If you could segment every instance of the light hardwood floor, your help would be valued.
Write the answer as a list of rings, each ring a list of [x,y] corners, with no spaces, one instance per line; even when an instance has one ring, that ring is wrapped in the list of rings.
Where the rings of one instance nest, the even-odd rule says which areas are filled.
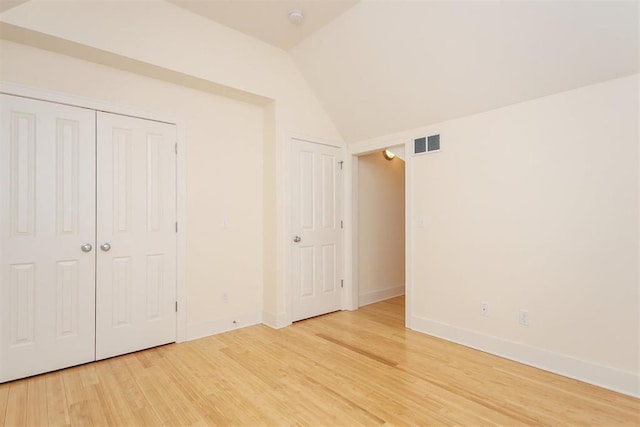
[[[260,325],[186,343],[170,345],[14,382],[0,385],[0,420],[7,426],[70,425],[285,425],[344,426],[393,424],[398,425],[592,425],[597,426],[640,425],[640,400],[536,369],[405,329],[402,297],[364,307],[356,312],[340,312],[300,322],[279,331]]]

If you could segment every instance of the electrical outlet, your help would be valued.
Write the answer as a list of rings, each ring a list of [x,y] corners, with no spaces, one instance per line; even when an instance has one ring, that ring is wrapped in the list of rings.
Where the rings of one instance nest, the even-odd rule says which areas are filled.
[[[229,298],[228,294],[227,292],[223,292],[222,297],[223,302],[226,303],[228,302]]]
[[[524,326],[529,326],[530,320],[530,316],[528,311],[524,310],[520,310],[519,313],[519,323]]]
[[[488,316],[489,314],[489,304],[485,302],[482,302],[481,305],[481,315],[484,316]]]

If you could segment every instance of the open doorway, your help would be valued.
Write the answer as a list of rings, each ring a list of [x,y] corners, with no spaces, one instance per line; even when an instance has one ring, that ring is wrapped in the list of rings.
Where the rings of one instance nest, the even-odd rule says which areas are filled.
[[[354,244],[357,248],[354,254],[355,268],[354,273],[357,278],[357,299],[359,307],[387,300],[404,305],[404,298],[397,298],[405,295],[405,177],[404,146],[390,148],[386,155],[382,150],[360,155],[357,159],[357,167],[353,177],[356,185],[355,211],[357,229],[355,234]]]

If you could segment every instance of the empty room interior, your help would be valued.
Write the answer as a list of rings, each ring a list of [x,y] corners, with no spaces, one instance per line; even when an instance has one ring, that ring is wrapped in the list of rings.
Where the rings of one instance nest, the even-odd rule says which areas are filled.
[[[74,425],[640,425],[640,1],[223,0],[0,0],[0,426]]]

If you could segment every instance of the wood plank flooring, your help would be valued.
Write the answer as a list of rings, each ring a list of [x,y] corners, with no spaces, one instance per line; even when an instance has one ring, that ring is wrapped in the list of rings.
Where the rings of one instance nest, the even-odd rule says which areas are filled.
[[[115,426],[162,425],[308,425],[312,426],[403,425],[582,425],[589,426],[640,425],[640,400],[556,375],[408,330],[404,328],[404,299],[396,298],[351,312],[339,312],[297,323],[285,329],[275,330],[259,325],[182,344],[174,344],[14,382],[0,385],[0,422],[7,426],[111,425]]]

